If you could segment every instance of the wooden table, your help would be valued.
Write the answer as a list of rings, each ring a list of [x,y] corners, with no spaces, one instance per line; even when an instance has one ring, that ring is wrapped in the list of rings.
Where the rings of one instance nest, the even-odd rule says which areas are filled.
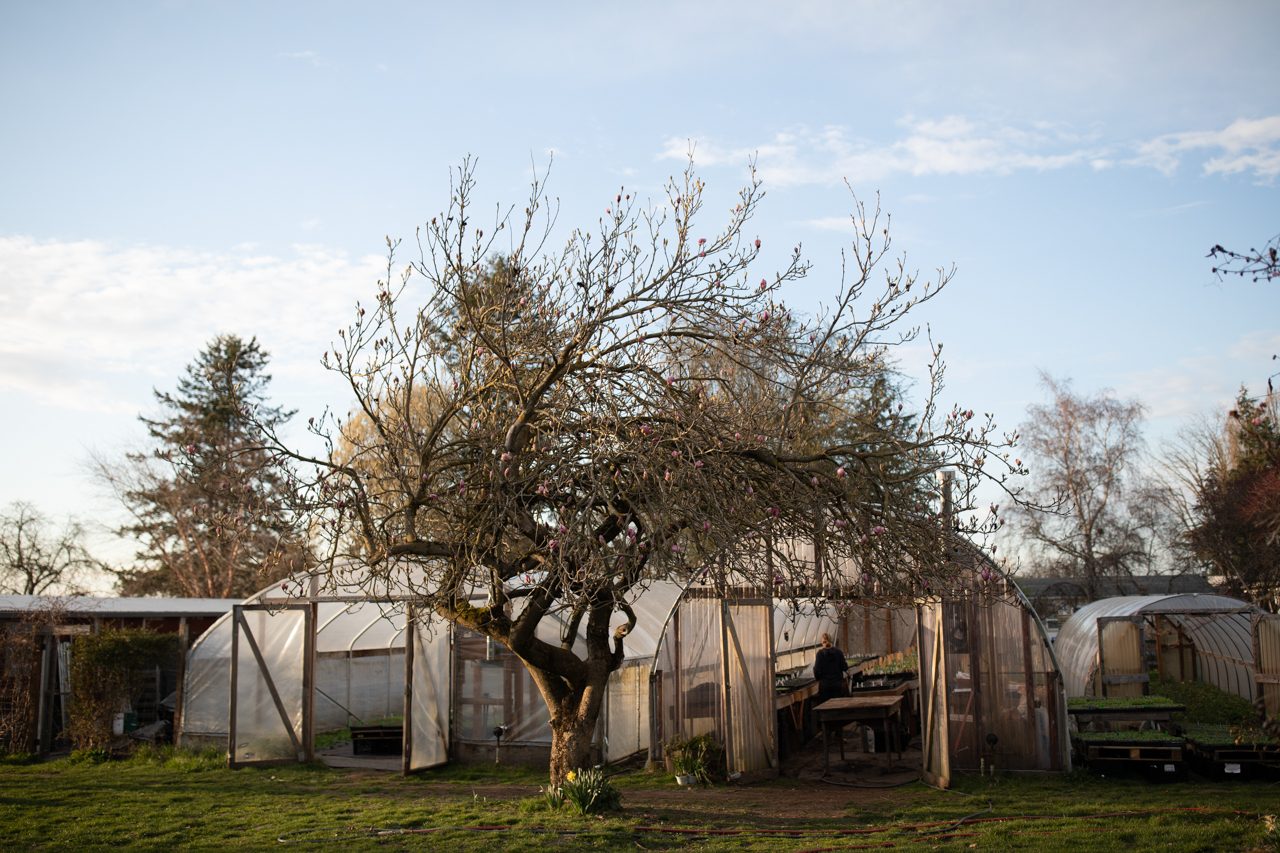
[[[873,723],[880,723],[885,730],[889,767],[891,771],[893,746],[897,745],[901,757],[901,741],[896,732],[901,725],[901,715],[903,704],[903,695],[887,695],[861,696],[831,699],[815,708],[816,718],[822,729],[824,754],[824,773],[829,770],[829,731],[842,729],[850,723],[857,723],[874,727]],[[844,760],[844,743],[841,737],[840,756]],[[889,740],[890,731],[894,732],[896,745]],[[895,724],[891,730],[890,720]]]

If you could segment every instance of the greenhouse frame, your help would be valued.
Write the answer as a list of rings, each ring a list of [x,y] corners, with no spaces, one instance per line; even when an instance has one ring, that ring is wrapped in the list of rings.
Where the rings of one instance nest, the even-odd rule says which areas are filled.
[[[1110,697],[1149,694],[1150,648],[1154,646],[1155,667],[1161,679],[1180,681],[1204,681],[1251,701],[1261,695],[1267,714],[1280,713],[1280,618],[1245,602],[1219,595],[1188,594],[1176,595],[1115,597],[1094,602],[1076,611],[1060,630],[1054,647],[1062,663],[1068,696]]]
[[[1062,682],[1042,626],[1016,587],[969,545],[970,565],[959,571],[972,580],[957,596],[893,603],[833,591],[825,600],[747,587],[654,581],[630,602],[638,623],[624,639],[624,664],[610,676],[596,734],[597,759],[611,763],[637,755],[661,762],[665,743],[707,733],[725,747],[727,771],[734,778],[777,775],[781,736],[796,737],[813,691],[778,694],[776,683],[811,667],[824,631],[852,658],[868,659],[917,647],[921,677],[909,694],[922,722],[926,774],[945,785],[955,770],[979,767],[983,760],[1007,770],[1069,770]],[[177,726],[180,745],[226,747],[230,766],[311,759],[315,734],[394,716],[404,716],[402,768],[406,774],[452,761],[493,761],[538,764],[549,762],[551,737],[548,707],[521,661],[500,644],[413,608],[409,596],[320,595],[313,579],[308,595],[285,594],[276,586],[258,593],[216,623],[189,651]],[[553,615],[539,624],[538,637],[558,645],[567,627]],[[993,573],[990,580],[977,581],[979,564]],[[999,737],[996,746],[985,745],[988,733]],[[293,588],[306,589],[307,579],[297,578]]]

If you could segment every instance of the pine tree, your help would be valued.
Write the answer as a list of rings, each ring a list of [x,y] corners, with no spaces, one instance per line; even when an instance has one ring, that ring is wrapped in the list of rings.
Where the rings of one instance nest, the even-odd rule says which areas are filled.
[[[290,535],[286,509],[287,478],[261,449],[258,424],[273,428],[287,421],[293,413],[267,405],[268,355],[253,338],[247,342],[235,335],[221,335],[212,340],[187,368],[174,393],[154,392],[163,414],[157,418],[140,417],[155,445],[150,453],[129,454],[120,466],[98,465],[134,519],[117,532],[140,541],[135,567],[119,572],[119,590],[126,595],[168,595],[192,597],[243,597],[303,566],[306,552]]]

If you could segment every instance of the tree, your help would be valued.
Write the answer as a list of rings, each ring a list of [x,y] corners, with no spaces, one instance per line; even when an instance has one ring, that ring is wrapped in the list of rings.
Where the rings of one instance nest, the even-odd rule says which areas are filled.
[[[1223,578],[1227,592],[1273,611],[1280,609],[1280,544],[1275,522],[1280,513],[1280,434],[1276,395],[1254,398],[1242,387],[1235,406],[1221,422],[1218,440],[1198,465],[1183,465],[1183,470],[1191,472],[1184,479],[1192,496],[1182,541],[1187,554],[1212,573]]]
[[[306,554],[292,534],[285,511],[287,483],[262,447],[257,424],[276,429],[294,414],[266,404],[268,355],[254,339],[246,341],[232,334],[215,337],[187,368],[174,393],[154,392],[164,415],[155,419],[141,417],[155,446],[150,452],[127,454],[122,461],[95,460],[96,474],[111,488],[133,518],[118,530],[120,536],[137,538],[141,544],[135,567],[118,572],[120,590],[123,594],[226,598],[247,596],[265,584],[304,567]],[[249,407],[254,407],[254,420],[246,416]]]
[[[957,408],[938,412],[943,366],[936,346],[922,411],[909,431],[900,409],[868,405],[889,374],[891,347],[916,338],[905,315],[940,292],[952,273],[924,283],[898,266],[873,294],[873,273],[890,248],[886,220],[858,205],[851,269],[822,313],[804,318],[781,301],[781,290],[810,271],[796,247],[783,271],[760,280],[750,273],[762,243],[745,231],[763,195],[753,177],[719,232],[704,233],[694,224],[703,204],[703,185],[691,172],[669,186],[666,206],[645,206],[623,189],[609,201],[596,231],[574,231],[558,253],[547,251],[555,219],[538,181],[522,217],[497,215],[487,236],[474,220],[472,167],[463,164],[448,209],[419,230],[417,259],[398,272],[397,243],[390,241],[387,277],[323,359],[354,395],[353,414],[312,419],[311,428],[330,448],[327,457],[299,453],[263,425],[300,486],[298,510],[323,546],[325,583],[361,585],[373,597],[408,587],[417,606],[503,644],[525,663],[551,711],[553,781],[585,764],[608,676],[622,661],[623,638],[637,620],[628,603],[655,578],[683,578],[771,587],[777,595],[812,596],[849,584],[903,597],[946,588],[955,574],[941,561],[943,524],[918,489],[943,465],[962,472],[957,504],[965,509],[975,481],[1007,466],[991,420]],[[569,623],[562,644],[538,639],[538,623],[557,612]],[[784,543],[817,536],[824,545],[817,561],[800,560]],[[491,254],[504,231],[511,239],[500,258]],[[487,592],[487,604],[474,607],[471,592]]]
[[[69,516],[60,528],[56,528],[51,520],[30,503],[14,501],[7,512],[0,513],[0,594],[43,595],[57,590],[65,594],[83,594],[82,582],[90,571],[106,569],[104,565],[92,557],[82,544],[83,526]]]
[[[1221,262],[1221,266],[1215,266],[1212,271],[1220,278],[1234,274],[1241,277],[1250,276],[1254,282],[1259,280],[1270,281],[1280,276],[1280,235],[1271,239],[1263,250],[1251,249],[1245,253],[1228,250],[1220,245],[1215,245],[1207,256]]]
[[[1042,371],[1040,381],[1051,397],[1050,403],[1028,406],[1028,417],[1019,430],[1032,473],[1023,502],[1012,510],[1020,534],[1030,551],[1038,574],[1081,578],[1089,598],[1096,597],[1100,578],[1123,577],[1151,564],[1160,511],[1150,489],[1139,480],[1135,467],[1143,452],[1142,425],[1145,409],[1137,400],[1120,400],[1106,390],[1088,398],[1072,392],[1069,380],[1056,380]]]

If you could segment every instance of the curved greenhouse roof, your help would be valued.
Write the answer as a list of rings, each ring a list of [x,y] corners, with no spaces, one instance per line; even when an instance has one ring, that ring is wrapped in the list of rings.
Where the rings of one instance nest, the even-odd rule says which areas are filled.
[[[1097,619],[1108,617],[1160,617],[1177,628],[1194,643],[1199,679],[1251,700],[1254,695],[1253,656],[1249,617],[1258,610],[1248,603],[1219,595],[1182,594],[1172,595],[1114,597],[1090,603],[1074,613],[1058,633],[1054,647],[1063,675],[1067,696],[1074,697],[1085,695],[1091,684],[1098,664],[1099,638]]]

